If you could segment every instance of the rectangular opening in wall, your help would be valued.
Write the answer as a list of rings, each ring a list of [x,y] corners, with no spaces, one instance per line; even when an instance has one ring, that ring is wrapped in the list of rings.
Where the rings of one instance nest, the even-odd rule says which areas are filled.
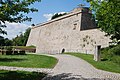
[[[75,23],[73,29],[74,31],[76,29],[77,25],[77,23]]]

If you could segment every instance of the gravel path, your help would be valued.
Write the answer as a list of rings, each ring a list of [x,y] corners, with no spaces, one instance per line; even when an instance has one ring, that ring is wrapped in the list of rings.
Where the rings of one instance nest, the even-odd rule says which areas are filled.
[[[4,66],[0,66],[0,70],[4,70],[17,71],[15,70],[23,71],[34,72],[38,72],[49,73],[47,74],[52,73],[52,69],[40,68],[29,68],[17,67]]]
[[[54,68],[51,74],[50,74],[46,77],[42,80],[120,80],[120,74],[116,73],[113,73],[109,72],[96,69],[91,65],[87,62],[79,58],[69,55],[64,54],[62,55],[52,55],[50,56],[56,57],[59,61],[58,63]]]
[[[60,55],[62,54],[55,55],[41,54],[44,55],[55,57],[59,60],[57,64],[53,69],[37,68],[28,68],[18,67],[14,67],[0,66],[0,70],[12,70],[12,71],[14,70],[29,71],[41,72],[48,73],[48,77],[47,75],[43,80],[120,80],[120,74],[116,73],[109,72],[96,69],[91,65],[87,62],[81,59],[74,56],[64,54]]]

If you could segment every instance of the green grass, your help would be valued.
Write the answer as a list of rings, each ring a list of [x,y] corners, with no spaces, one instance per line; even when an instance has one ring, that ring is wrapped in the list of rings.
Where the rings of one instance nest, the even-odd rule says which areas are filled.
[[[86,55],[87,54],[75,53],[64,53],[67,54],[72,55],[83,59],[89,63],[91,64],[98,69],[104,70],[112,72],[120,73],[120,65],[117,64],[111,61],[106,61],[108,60],[104,61],[101,61],[97,62],[93,60],[93,55],[88,54]]]
[[[32,49],[37,47],[34,46],[11,46],[14,48],[26,49]]]
[[[57,61],[57,59],[52,57],[41,55],[28,54],[26,55],[0,55],[0,66],[8,66],[23,67],[38,68],[52,68],[56,65]]]
[[[0,70],[0,80],[40,80],[47,75],[47,74],[36,72],[31,72],[17,71],[8,71]]]

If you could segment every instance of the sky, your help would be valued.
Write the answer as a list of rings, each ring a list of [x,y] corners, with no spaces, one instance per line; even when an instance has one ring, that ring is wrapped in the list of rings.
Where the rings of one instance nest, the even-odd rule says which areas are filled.
[[[16,23],[12,23],[6,22],[7,28],[3,28],[7,31],[7,35],[2,35],[5,37],[11,39],[15,37],[21,33],[21,32],[24,33],[27,28],[32,26],[29,25],[34,24],[35,24],[35,25],[40,23],[45,22],[49,20],[50,20],[51,17],[56,13],[60,13],[69,12],[73,10],[74,8],[78,7],[79,4],[85,4],[85,7],[89,7],[89,3],[88,3],[84,0],[41,0],[41,2],[37,2],[30,6],[31,7],[37,8],[38,10],[38,12],[32,13],[27,14],[27,16],[32,17],[32,21],[30,22]]]

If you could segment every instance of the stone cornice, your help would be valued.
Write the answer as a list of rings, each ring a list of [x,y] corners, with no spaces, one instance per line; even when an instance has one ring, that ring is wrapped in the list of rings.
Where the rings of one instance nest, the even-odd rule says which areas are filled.
[[[62,16],[49,21],[39,24],[33,27],[32,28],[32,29],[35,28],[46,25],[47,24],[53,23],[53,22],[61,20],[74,15],[82,13],[82,11],[77,11],[79,12],[73,12],[75,13],[72,12]]]
[[[42,26],[44,26],[44,25],[52,23],[63,19],[67,18],[71,16],[73,16],[77,14],[84,13],[86,13],[86,12],[82,12],[82,10],[79,10],[81,11],[67,13],[67,14],[54,19],[53,20],[49,20],[49,21],[38,24],[37,25],[32,27],[32,29]],[[88,12],[89,14],[93,14],[90,12]]]

